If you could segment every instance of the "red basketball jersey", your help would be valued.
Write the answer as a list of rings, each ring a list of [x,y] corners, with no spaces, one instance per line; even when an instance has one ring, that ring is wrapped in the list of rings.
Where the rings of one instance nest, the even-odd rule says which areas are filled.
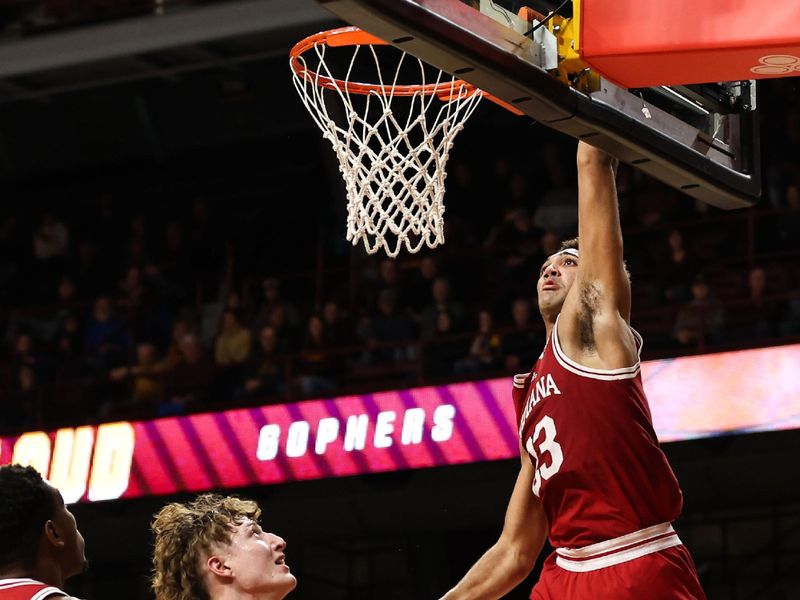
[[[58,588],[27,578],[16,578],[12,579],[0,579],[0,600],[43,600],[46,598],[54,596],[67,596],[67,594]]]
[[[531,373],[515,376],[513,393],[518,419],[520,438],[535,467],[533,491],[541,500],[548,519],[550,543],[557,548],[578,548],[614,538],[657,524],[670,522],[679,515],[682,505],[682,495],[677,481],[657,441],[647,400],[643,389],[639,362],[628,368],[609,370],[592,369],[579,365],[565,356],[559,346],[557,321],[550,338]],[[639,350],[642,338],[634,331]]]

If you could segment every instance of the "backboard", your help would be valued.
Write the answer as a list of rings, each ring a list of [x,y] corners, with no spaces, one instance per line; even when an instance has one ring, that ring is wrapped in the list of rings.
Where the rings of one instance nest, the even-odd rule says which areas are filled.
[[[557,15],[543,23],[524,20],[498,3],[485,0],[320,0],[319,3],[343,19],[447,72],[460,77],[508,103],[540,123],[601,148],[659,180],[697,199],[728,210],[753,205],[760,195],[759,142],[755,81],[744,81],[681,86],[663,86],[634,90],[622,89],[591,70],[577,57],[569,30],[570,20]]]

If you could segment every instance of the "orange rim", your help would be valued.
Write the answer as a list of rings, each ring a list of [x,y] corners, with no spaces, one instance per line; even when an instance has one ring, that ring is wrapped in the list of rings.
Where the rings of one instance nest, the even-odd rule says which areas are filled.
[[[374,93],[399,96],[428,95],[435,95],[445,102],[460,97],[467,97],[478,91],[476,87],[463,80],[457,80],[421,85],[385,85],[346,81],[321,75],[306,67],[300,57],[309,50],[321,44],[331,47],[342,47],[368,45],[385,46],[390,44],[356,27],[349,26],[321,32],[310,36],[295,44],[290,53],[290,66],[297,76],[326,89],[345,91],[353,94],[368,95]]]

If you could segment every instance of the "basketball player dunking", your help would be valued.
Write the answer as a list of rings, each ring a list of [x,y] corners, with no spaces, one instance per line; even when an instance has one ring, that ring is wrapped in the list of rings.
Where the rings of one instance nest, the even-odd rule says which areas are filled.
[[[497,599],[511,590],[530,573],[547,535],[556,551],[547,558],[540,579],[531,592],[531,599],[697,600],[705,598],[690,556],[669,523],[681,513],[682,497],[679,485],[657,441],[642,384],[639,357],[642,340],[629,325],[631,298],[629,278],[625,267],[615,185],[616,159],[581,142],[577,154],[579,195],[579,239],[568,242],[542,266],[537,285],[539,308],[546,327],[547,343],[532,372],[515,376],[513,392],[520,433],[521,468],[509,504],[500,538],[443,599]]]
[[[61,589],[66,579],[85,570],[87,563],[84,554],[84,540],[77,528],[75,518],[67,508],[60,493],[42,478],[34,468],[15,465],[0,466],[0,600],[44,600],[49,598],[61,600],[73,600]]]

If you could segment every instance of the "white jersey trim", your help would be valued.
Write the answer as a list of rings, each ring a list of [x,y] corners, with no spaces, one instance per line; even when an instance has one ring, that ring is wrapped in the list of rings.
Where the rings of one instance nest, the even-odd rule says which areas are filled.
[[[10,578],[8,579],[0,579],[0,590],[29,585],[47,585],[43,583],[29,578]]]
[[[31,600],[43,600],[43,599],[53,595],[67,596],[67,594],[58,588],[54,587],[48,587],[44,588],[37,593],[31,597]]]
[[[530,373],[525,373],[523,374],[515,374],[513,378],[513,386],[521,389],[524,389],[525,385],[525,381]]]
[[[553,352],[559,364],[567,370],[577,375],[588,378],[607,381],[629,379],[633,379],[639,374],[641,365],[638,359],[634,365],[617,369],[599,369],[584,366],[566,356],[561,348],[558,336],[558,316],[551,335],[553,344]],[[643,340],[638,332],[631,328],[633,334],[637,344],[637,358],[641,353],[641,348],[643,344]]]
[[[669,523],[663,523],[622,536],[578,549],[560,548],[556,549],[556,564],[566,570],[573,572],[587,572],[601,569],[626,562],[672,547],[683,544],[677,534]]]
[[[42,582],[28,578],[10,578],[8,579],[0,579],[0,590],[5,590],[19,587],[35,585],[47,585]],[[47,586],[32,595],[30,600],[43,600],[43,599],[53,595],[68,596],[65,592],[57,587]]]

